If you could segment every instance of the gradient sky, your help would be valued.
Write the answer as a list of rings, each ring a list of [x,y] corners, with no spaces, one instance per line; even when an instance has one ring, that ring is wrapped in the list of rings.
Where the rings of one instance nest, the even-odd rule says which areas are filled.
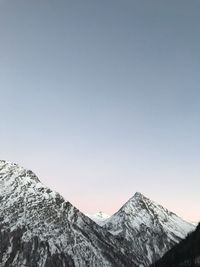
[[[0,122],[0,158],[16,162],[34,171],[45,184],[61,193],[66,199],[83,211],[91,213],[101,210],[110,214],[115,211],[137,191],[142,193],[189,220],[196,221],[200,219],[200,40],[200,1],[194,0],[153,0],[149,1],[139,0],[78,0],[16,0],[0,0]]]

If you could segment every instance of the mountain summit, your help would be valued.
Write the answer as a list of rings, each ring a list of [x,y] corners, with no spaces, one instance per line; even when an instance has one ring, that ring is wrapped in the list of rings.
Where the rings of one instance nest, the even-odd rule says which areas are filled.
[[[120,243],[107,231],[96,224],[68,202],[67,202],[57,193],[44,186],[33,172],[25,169],[16,164],[0,161],[0,241],[0,266],[8,267],[12,266],[19,267],[37,267],[98,266],[136,266],[129,255],[128,249]]]
[[[121,241],[126,240],[137,256],[137,262],[139,266],[148,266],[159,258],[174,245],[184,238],[187,234],[195,229],[195,226],[185,221],[172,212],[144,196],[143,194],[136,192],[133,197],[128,200],[115,214],[105,221],[104,228],[114,235]]]
[[[195,226],[185,221],[173,213],[147,198],[138,192],[122,206],[120,210],[110,217],[106,216],[101,212],[95,216],[101,219],[102,227],[101,227],[74,207],[71,203],[65,201],[63,197],[42,184],[36,175],[31,171],[23,168],[16,164],[4,161],[0,161],[0,266],[7,267],[69,267],[73,266],[78,267],[91,267],[95,266],[104,267],[125,267],[148,266],[159,258],[175,244],[185,237],[188,232],[194,230]]]

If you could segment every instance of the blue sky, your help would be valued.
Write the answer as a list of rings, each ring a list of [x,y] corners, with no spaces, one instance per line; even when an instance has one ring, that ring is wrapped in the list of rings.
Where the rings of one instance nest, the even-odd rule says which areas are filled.
[[[200,200],[199,190],[200,184],[200,126],[199,122],[200,112],[200,77],[199,73],[200,67],[200,2],[182,0],[170,1],[117,1],[87,1],[61,1],[46,0],[40,1],[9,0],[0,2],[0,91],[1,99],[0,112],[1,116],[0,131],[1,158],[19,163],[35,171],[43,182],[61,193],[68,200],[85,212],[103,211],[109,213],[113,212],[137,191],[141,192],[179,214],[191,220],[198,220],[200,216],[198,204]]]

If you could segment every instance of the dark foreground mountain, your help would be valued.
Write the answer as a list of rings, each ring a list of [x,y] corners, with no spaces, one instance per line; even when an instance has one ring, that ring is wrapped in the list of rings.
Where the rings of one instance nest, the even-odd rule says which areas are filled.
[[[103,227],[118,238],[121,242],[126,241],[131,249],[137,256],[137,264],[140,266],[149,266],[153,262],[154,262],[162,256],[171,248],[187,235],[187,234],[195,229],[195,226],[183,220],[175,214],[171,212],[147,198],[140,193],[136,193],[128,202],[124,204],[120,210],[104,222]]]
[[[151,266],[154,267],[199,267],[200,265],[200,224],[199,224],[196,229],[195,231],[190,234],[183,240],[177,245],[175,246],[170,250],[156,263]]]
[[[93,267],[118,266],[123,267],[136,266],[134,259],[135,257],[133,252],[129,253],[126,247],[108,232],[100,227],[65,200],[58,194],[43,185],[31,170],[29,171],[15,164],[9,163],[4,161],[0,161],[0,267],[61,267],[68,266]]]

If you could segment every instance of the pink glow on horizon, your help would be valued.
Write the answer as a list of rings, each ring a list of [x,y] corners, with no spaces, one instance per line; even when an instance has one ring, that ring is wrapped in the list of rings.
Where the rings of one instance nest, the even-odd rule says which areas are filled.
[[[89,205],[82,208],[79,209],[82,211],[82,212],[91,214],[95,213],[99,211],[101,211],[109,215],[112,215],[120,209],[120,208],[124,203],[120,202],[119,205],[115,204],[114,206],[108,205],[106,205],[100,209],[96,210]],[[176,209],[168,207],[168,211],[169,210],[175,213],[175,214],[188,221],[197,223],[200,222],[200,216],[193,211],[189,212],[180,212],[180,209],[176,208]],[[81,203],[77,203],[77,207],[82,207]],[[121,206],[120,205],[121,203]]]
[[[81,211],[86,214],[93,214],[97,212],[101,211],[109,215],[113,215],[116,212],[127,202],[129,198],[123,197],[117,198],[114,202],[114,197],[110,196],[104,197],[106,196],[102,196],[102,198],[95,198],[95,197],[90,199],[86,198],[82,198],[82,200],[75,200],[74,202],[70,202],[75,206]],[[190,222],[194,222],[196,223],[200,222],[200,215],[196,213],[196,212],[195,208],[191,210],[187,211],[177,205],[173,205],[169,202],[168,205],[166,200],[166,204],[157,202],[156,203],[161,205],[165,208],[179,216],[185,220]],[[152,201],[154,201],[153,198]]]
[[[121,187],[117,184],[110,190],[106,184],[103,188],[99,188],[98,184],[94,181],[85,183],[80,183],[80,177],[84,177],[84,176],[88,169],[81,169],[81,164],[79,170],[70,168],[68,166],[68,172],[63,173],[58,163],[54,163],[54,168],[51,168],[51,172],[49,172],[50,164],[49,166],[50,159],[46,158],[46,162],[42,159],[38,158],[38,162],[35,162],[34,167],[33,164],[26,161],[18,163],[21,165],[33,170],[42,182],[47,186],[61,194],[66,200],[70,202],[82,212],[92,214],[101,211],[110,215],[114,214],[116,212],[134,195],[137,190],[148,198],[166,208],[170,211],[173,212],[184,219],[193,222],[200,222],[200,214],[197,213],[198,209],[198,201],[194,201],[194,205],[191,205],[189,195],[187,195],[188,201],[181,195],[171,194],[167,189],[162,191],[161,190],[159,195],[155,190],[150,187],[148,191],[144,192],[140,189],[144,186],[133,187],[130,183],[129,190],[124,191],[123,182]],[[104,176],[106,175],[106,171],[102,171],[99,175]],[[73,177],[70,179],[65,179],[62,177]],[[64,165],[64,162],[60,161],[60,165]],[[95,173],[89,175],[95,177]],[[108,175],[112,176],[112,172]],[[181,204],[185,201],[183,205]],[[98,175],[96,175],[97,179]]]

